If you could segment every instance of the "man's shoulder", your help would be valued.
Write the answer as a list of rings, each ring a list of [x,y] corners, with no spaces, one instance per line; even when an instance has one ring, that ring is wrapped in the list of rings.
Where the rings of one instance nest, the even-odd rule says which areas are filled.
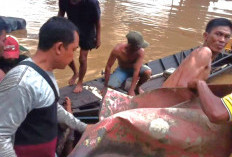
[[[145,52],[143,48],[140,48],[138,51],[139,56],[140,55],[144,55]]]
[[[197,53],[203,53],[212,54],[212,52],[210,48],[206,46],[202,46],[200,47],[199,47],[192,52],[192,53],[196,52]]]
[[[6,75],[4,79],[1,83],[11,84],[11,86],[17,86],[15,85],[24,86],[31,86],[37,82],[42,80],[42,77],[33,69],[25,65],[18,65],[9,71]]]
[[[92,10],[95,14],[97,9],[97,14],[96,15],[100,16],[101,10],[100,12],[101,8],[100,10],[100,5],[98,0],[88,0],[87,3],[87,5],[83,5],[89,8],[90,10],[91,8],[91,12]]]
[[[138,49],[134,54],[134,57],[135,55],[137,59],[144,57],[145,53],[144,49],[142,48]]]
[[[122,43],[120,43],[116,45],[113,50],[115,50],[112,52],[118,53],[123,52],[125,50],[126,44]]]
[[[6,74],[4,79],[2,80],[1,84],[0,89],[5,88],[3,89],[15,87],[19,85],[20,85],[20,83],[25,74],[27,69],[24,67],[18,66],[12,69]]]
[[[26,55],[19,55],[18,62],[20,62],[24,60],[30,58]]]
[[[117,48],[122,48],[126,47],[127,44],[123,43],[119,43],[114,47]]]
[[[203,47],[200,47],[195,50],[191,53],[193,57],[194,56],[195,56],[199,58],[206,58],[204,57],[211,58],[212,56],[212,52],[210,48],[205,46],[201,46]]]

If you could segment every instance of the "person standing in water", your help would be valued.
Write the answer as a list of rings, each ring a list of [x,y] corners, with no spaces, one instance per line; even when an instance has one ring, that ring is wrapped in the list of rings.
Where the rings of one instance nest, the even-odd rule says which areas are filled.
[[[80,50],[79,61],[80,65],[79,70],[79,74],[77,71],[74,60],[69,64],[74,74],[73,75],[69,81],[70,86],[75,84],[75,81],[78,77],[78,81],[76,86],[73,92],[78,93],[82,91],[83,89],[83,80],[86,73],[87,67],[87,59],[88,53],[91,49],[96,48],[96,49],[100,47],[101,43],[101,27],[100,12],[100,8],[98,0],[59,0],[59,9],[58,16],[60,16],[64,17],[65,13],[66,13],[69,20],[71,21],[78,27],[79,31],[80,41],[79,40]]]

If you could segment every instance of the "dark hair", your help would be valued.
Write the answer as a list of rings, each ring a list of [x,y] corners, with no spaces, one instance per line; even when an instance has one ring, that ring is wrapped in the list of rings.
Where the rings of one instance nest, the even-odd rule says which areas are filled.
[[[206,30],[205,31],[209,33],[211,32],[213,28],[220,26],[228,26],[232,32],[232,25],[231,21],[225,18],[216,18],[211,20],[210,20],[207,25],[206,28]]]
[[[55,43],[59,42],[63,42],[65,47],[66,47],[71,43],[74,41],[74,33],[75,31],[78,32],[78,30],[76,26],[70,21],[69,20],[62,17],[52,17],[45,23],[43,25],[40,29],[39,34],[39,40],[38,49],[45,51],[50,49]]]
[[[3,30],[7,31],[7,26],[5,22],[0,21],[0,35],[2,35]]]

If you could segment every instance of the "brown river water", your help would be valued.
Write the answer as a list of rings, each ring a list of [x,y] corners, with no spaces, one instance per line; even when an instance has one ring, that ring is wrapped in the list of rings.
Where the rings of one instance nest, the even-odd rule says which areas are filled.
[[[205,26],[210,19],[218,17],[232,18],[232,0],[99,0],[102,12],[101,16],[102,24],[102,45],[98,50],[94,49],[89,53],[88,60],[88,67],[85,79],[87,81],[96,78],[101,77],[101,72],[104,68],[111,50],[117,43],[126,42],[125,36],[129,30],[134,30],[139,31],[143,34],[145,39],[150,43],[149,47],[145,49],[146,53],[144,62],[150,61],[194,47],[202,44],[202,36]],[[0,15],[5,16],[10,16],[24,18],[27,22],[27,30],[16,31],[11,33],[19,39],[20,44],[28,48],[31,54],[34,54],[36,50],[38,41],[38,33],[39,29],[42,25],[49,17],[56,16],[58,11],[58,0],[1,0],[0,4],[1,6]],[[68,66],[63,70],[56,70],[55,73],[58,83],[60,87],[66,86],[69,78],[72,76],[72,72]],[[222,83],[231,83],[231,74],[226,74],[219,79],[213,80],[213,82]],[[75,59],[77,67],[79,66],[78,60],[79,50],[75,54]]]

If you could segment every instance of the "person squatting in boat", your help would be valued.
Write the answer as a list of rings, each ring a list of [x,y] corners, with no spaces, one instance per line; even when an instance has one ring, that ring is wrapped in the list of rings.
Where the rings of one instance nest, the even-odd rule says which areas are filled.
[[[140,89],[140,85],[147,81],[150,77],[152,72],[151,73],[151,69],[147,66],[142,64],[143,62],[144,57],[145,53],[144,48],[146,48],[149,44],[143,38],[142,34],[138,32],[134,31],[130,31],[126,36],[128,42],[126,43],[121,43],[115,46],[112,51],[109,57],[105,70],[105,79],[103,93],[106,91],[107,86],[109,86],[113,88],[117,88],[121,87],[122,84],[127,78],[132,77],[132,82],[130,88],[128,92],[129,95],[134,96],[135,92],[140,93],[144,92]],[[111,76],[110,75],[111,68],[113,64],[114,64],[117,59],[118,63],[118,66]]]

